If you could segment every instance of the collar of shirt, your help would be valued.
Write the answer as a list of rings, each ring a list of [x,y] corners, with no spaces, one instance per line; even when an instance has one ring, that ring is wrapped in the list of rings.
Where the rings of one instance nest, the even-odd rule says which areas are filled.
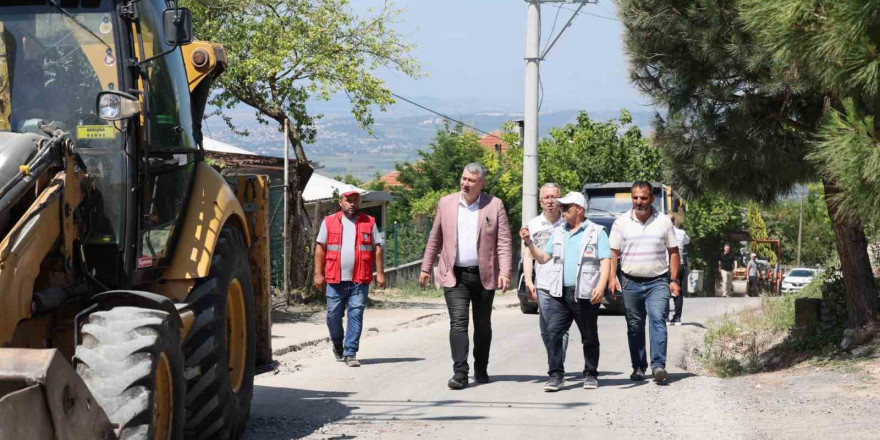
[[[631,220],[645,226],[652,222],[656,217],[657,219],[658,214],[657,210],[653,208],[653,206],[650,208],[652,209],[652,213],[645,222],[642,222],[634,213],[634,209],[631,209],[630,214],[630,216]]]
[[[477,206],[479,206],[479,204],[481,200],[482,194],[479,194],[476,200],[472,204],[468,205],[462,193],[461,192],[459,193],[460,197],[459,206],[466,207],[464,208],[472,209]]]
[[[578,228],[572,231],[567,223],[564,224],[564,231],[570,235],[574,235],[579,232],[584,231],[587,225],[587,221],[584,221]]]
[[[562,216],[557,217],[556,221],[552,221],[547,217],[546,213],[542,212],[542,217],[546,223],[556,226],[557,225],[562,224],[563,220],[562,221]]]

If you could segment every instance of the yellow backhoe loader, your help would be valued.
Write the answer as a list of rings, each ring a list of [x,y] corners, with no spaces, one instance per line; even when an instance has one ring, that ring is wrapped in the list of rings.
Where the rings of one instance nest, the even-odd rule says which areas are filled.
[[[236,439],[242,434],[249,413],[256,367],[271,362],[267,176],[224,177],[203,161],[201,125],[212,82],[227,66],[222,46],[192,40],[192,14],[172,0],[4,0],[0,6],[0,439],[32,440],[37,439]]]

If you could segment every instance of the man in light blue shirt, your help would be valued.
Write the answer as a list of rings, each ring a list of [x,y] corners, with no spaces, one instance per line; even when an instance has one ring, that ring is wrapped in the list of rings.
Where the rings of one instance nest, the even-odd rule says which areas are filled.
[[[581,193],[572,192],[557,200],[565,223],[555,228],[551,240],[541,249],[537,248],[531,240],[529,228],[521,229],[520,234],[535,260],[542,264],[552,261],[547,270],[547,275],[538,279],[538,289],[547,291],[551,297],[542,313],[546,314],[549,344],[547,348],[550,380],[544,386],[545,391],[557,391],[564,383],[564,360],[562,344],[562,336],[574,320],[581,333],[585,360],[584,377],[584,389],[594,389],[598,387],[599,342],[598,333],[598,310],[609,278],[611,253],[607,234],[604,228],[586,219],[585,214],[586,200]]]

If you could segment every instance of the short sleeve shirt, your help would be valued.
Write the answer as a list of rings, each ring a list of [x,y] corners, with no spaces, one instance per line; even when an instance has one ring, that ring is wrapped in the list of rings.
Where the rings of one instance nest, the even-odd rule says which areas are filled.
[[[734,271],[734,264],[736,257],[733,252],[726,254],[722,253],[719,259],[721,263],[721,269],[725,271]]]
[[[554,227],[564,224],[561,215],[556,222],[552,223],[542,214],[529,221],[527,225],[531,235],[531,239],[537,248],[543,248],[551,239]],[[536,280],[543,276],[550,266],[549,264],[540,264],[535,261],[535,278]]]
[[[355,223],[345,215],[342,215],[342,239],[340,264],[341,268],[340,281],[351,281],[353,277],[353,273],[355,258],[356,228]],[[315,242],[326,245],[327,241],[327,236],[326,219],[321,224],[320,229]],[[372,240],[375,245],[380,246],[384,245],[384,239],[379,233],[378,228],[374,222],[372,233]]]
[[[563,223],[560,227],[564,229],[564,239],[563,286],[570,287],[576,285],[577,279],[577,265],[581,258],[578,254],[584,235],[584,231],[587,223],[582,224],[576,231],[570,231],[568,225]],[[596,255],[597,259],[609,259],[611,255],[609,243],[607,235],[603,227],[598,233]],[[548,240],[543,249],[549,256],[553,256],[553,242]]]
[[[636,277],[656,277],[669,272],[668,253],[668,248],[678,247],[678,243],[672,222],[668,217],[653,210],[652,215],[642,224],[631,210],[617,218],[613,224],[609,239],[611,248],[619,251],[620,268],[624,274]]]
[[[757,276],[757,265],[755,261],[751,259],[748,263],[748,276],[750,277]]]

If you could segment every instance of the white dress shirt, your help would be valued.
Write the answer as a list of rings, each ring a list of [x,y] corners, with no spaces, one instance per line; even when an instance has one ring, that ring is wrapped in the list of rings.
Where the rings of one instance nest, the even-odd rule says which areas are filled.
[[[460,193],[460,198],[457,217],[457,250],[454,266],[465,267],[478,266],[479,260],[477,246],[479,226],[479,205],[481,194],[472,204],[468,205]]]

